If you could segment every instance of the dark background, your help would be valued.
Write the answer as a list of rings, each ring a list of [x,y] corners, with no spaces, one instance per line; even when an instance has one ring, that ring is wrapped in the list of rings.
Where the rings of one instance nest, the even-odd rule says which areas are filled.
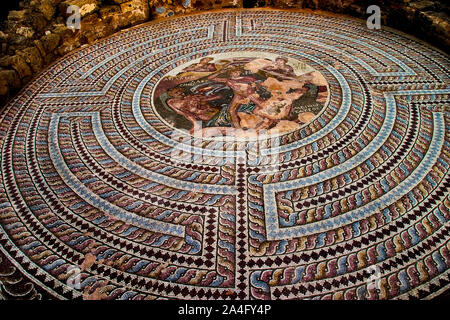
[[[0,15],[0,19],[3,20],[8,16],[8,12],[11,10],[15,10],[19,8],[19,6],[20,0],[3,0],[1,3],[2,8],[1,11]]]

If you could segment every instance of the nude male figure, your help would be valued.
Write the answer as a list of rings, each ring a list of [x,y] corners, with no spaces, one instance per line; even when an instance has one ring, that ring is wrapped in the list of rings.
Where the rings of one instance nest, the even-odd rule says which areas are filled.
[[[189,95],[186,94],[183,89],[179,88],[174,88],[167,91],[171,97],[166,101],[167,105],[180,115],[182,115],[192,123],[193,127],[190,131],[191,134],[197,131],[202,129],[201,121],[210,121],[219,110],[213,108],[209,106],[207,102],[220,98],[221,97],[217,95],[213,96],[205,96],[201,94]]]
[[[228,111],[229,111],[232,123],[235,128],[240,128],[240,121],[237,112],[238,107],[243,104],[246,104],[251,100],[247,97],[256,93],[254,83],[256,80],[255,78],[247,76],[241,76],[241,71],[238,69],[230,71],[230,76],[226,78],[219,77],[220,73],[214,74],[208,77],[211,80],[224,83],[233,90],[234,95],[230,103]]]

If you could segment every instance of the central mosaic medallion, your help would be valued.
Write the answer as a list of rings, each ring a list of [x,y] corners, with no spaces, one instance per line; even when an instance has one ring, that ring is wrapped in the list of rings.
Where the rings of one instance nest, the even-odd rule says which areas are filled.
[[[303,62],[284,56],[260,52],[232,52],[232,53],[209,55],[186,63],[168,73],[158,84],[153,93],[154,108],[161,119],[171,126],[204,137],[223,135],[239,137],[251,137],[263,135],[276,135],[290,132],[311,121],[325,106],[328,96],[328,85],[322,74]]]
[[[350,19],[289,11],[241,10],[184,16],[154,22],[113,35],[64,57],[39,75],[0,113],[0,299],[163,299],[254,300],[258,299],[365,300],[431,298],[450,287],[450,132],[450,58],[443,53],[389,30],[368,30],[366,24]]]

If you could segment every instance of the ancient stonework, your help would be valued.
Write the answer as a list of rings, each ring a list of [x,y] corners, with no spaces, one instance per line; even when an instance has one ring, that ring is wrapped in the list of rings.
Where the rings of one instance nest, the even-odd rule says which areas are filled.
[[[411,300],[439,298],[444,291],[450,292],[450,200],[449,185],[450,143],[448,106],[450,102],[449,56],[423,43],[391,30],[370,30],[365,24],[348,17],[280,10],[232,10],[180,16],[128,29],[77,50],[40,73],[0,114],[0,299],[129,300],[177,299],[210,301],[227,300],[230,306],[243,300]],[[41,63],[35,56],[37,50],[20,50],[15,61],[27,66]],[[91,29],[101,27],[101,14],[95,13],[85,18]],[[74,35],[73,47],[95,33],[83,30]],[[199,319],[176,313],[176,308],[166,308],[167,318]],[[13,81],[15,76],[2,70],[0,81]],[[72,37],[68,31],[58,48]]]
[[[364,0],[24,0],[13,10],[9,12],[6,19],[0,26],[0,107],[37,73],[60,57],[80,47],[110,35],[118,31],[150,20],[212,9],[263,7],[323,10],[335,13],[351,15],[360,18],[367,18],[366,8],[374,1]],[[383,0],[377,2],[382,11],[382,24],[393,27],[417,36],[446,51],[450,49],[450,39],[449,6],[443,1]],[[66,9],[73,5],[80,7],[81,29],[72,30],[66,26],[67,19],[72,13]]]

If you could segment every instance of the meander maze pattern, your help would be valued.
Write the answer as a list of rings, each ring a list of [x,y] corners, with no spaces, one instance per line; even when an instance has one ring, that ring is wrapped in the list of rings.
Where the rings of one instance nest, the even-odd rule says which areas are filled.
[[[52,298],[153,299],[170,298],[201,299],[359,299],[426,298],[449,288],[449,236],[450,76],[448,56],[414,40],[387,30],[368,30],[363,23],[342,18],[281,11],[231,11],[182,17],[150,24],[123,32],[67,56],[44,72],[7,106],[0,119],[1,166],[0,185],[0,296],[4,298]],[[171,130],[152,110],[152,89],[165,74],[177,66],[203,56],[232,51],[270,52],[303,61],[322,73],[329,85],[329,102],[313,121],[288,134],[267,141],[257,155],[247,151],[245,143],[237,143],[224,153],[214,146],[218,141],[193,141],[193,147],[171,140]],[[191,150],[194,162],[174,162],[169,155],[173,148]],[[278,168],[266,163],[270,155],[280,158]],[[370,286],[375,270],[379,278]],[[195,158],[206,151],[209,157]],[[79,279],[72,279],[78,269]]]

